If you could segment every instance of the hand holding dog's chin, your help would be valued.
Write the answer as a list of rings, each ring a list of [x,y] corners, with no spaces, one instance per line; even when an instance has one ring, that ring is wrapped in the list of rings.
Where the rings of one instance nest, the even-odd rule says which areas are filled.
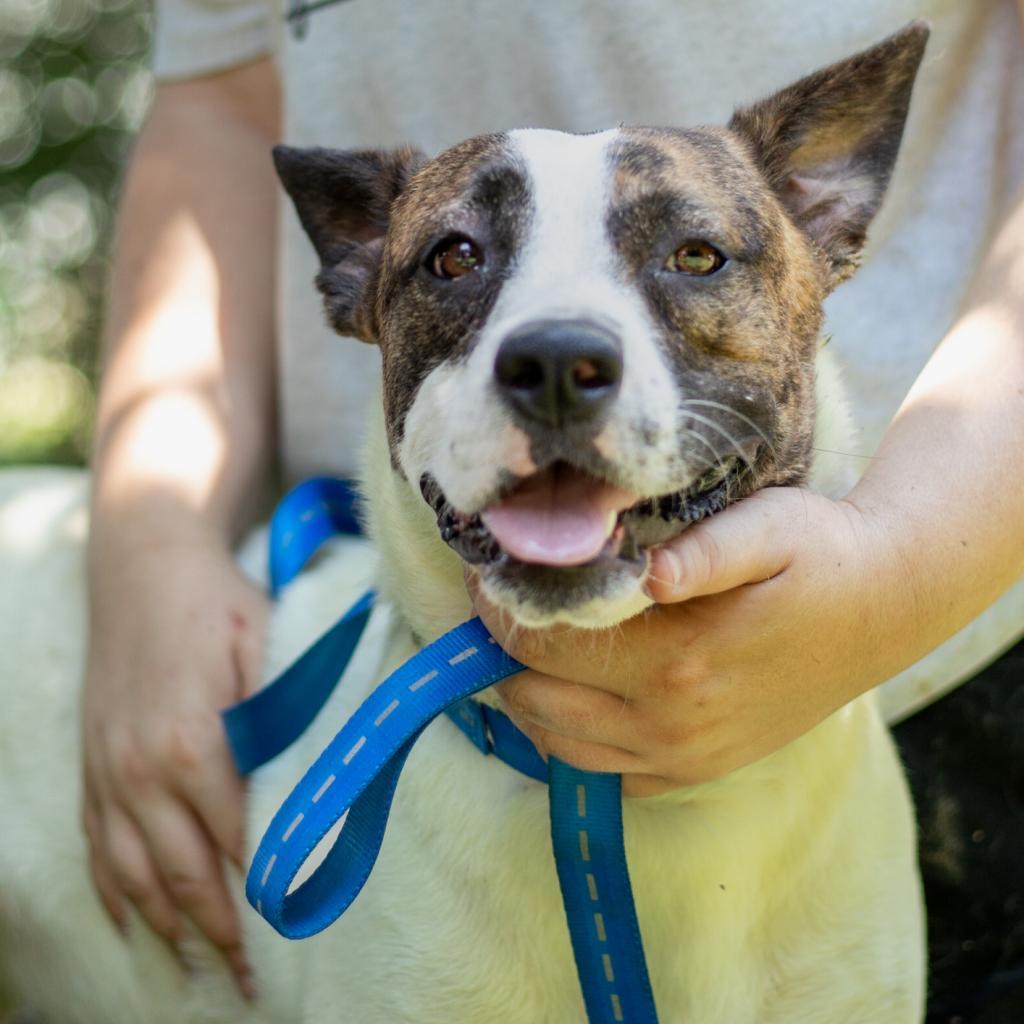
[[[887,548],[883,530],[854,506],[790,487],[764,490],[688,531],[653,555],[646,587],[657,606],[612,630],[589,632],[558,627],[547,630],[510,630],[498,610],[477,597],[477,610],[502,645],[531,668],[498,687],[508,712],[542,751],[585,769],[623,773],[625,793],[639,797],[710,781],[764,757],[804,734],[838,709],[916,657],[899,645],[912,597],[902,579],[900,555]]]
[[[133,904],[155,931],[176,947],[184,935],[184,918],[189,918],[222,951],[245,994],[249,985],[238,920],[223,877],[223,857],[241,858],[244,794],[223,736],[218,711],[258,686],[258,668],[267,611],[266,599],[240,575],[222,544],[190,538],[181,544],[170,541],[114,563],[104,573],[95,573],[89,655],[83,697],[84,823],[90,846],[92,877],[113,921],[125,929],[128,904]]]

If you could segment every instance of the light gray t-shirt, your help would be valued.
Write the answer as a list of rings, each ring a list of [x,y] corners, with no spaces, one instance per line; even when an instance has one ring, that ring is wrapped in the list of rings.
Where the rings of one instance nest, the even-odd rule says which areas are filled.
[[[861,434],[858,463],[871,454],[912,383],[954,318],[972,274],[1024,178],[1024,43],[1013,0],[732,0],[728,3],[653,0],[331,0],[296,19],[299,0],[192,0],[157,0],[155,74],[164,79],[195,76],[272,52],[280,68],[285,98],[284,137],[290,144],[353,147],[413,143],[432,153],[475,133],[525,126],[587,131],[624,123],[688,125],[725,122],[734,106],[759,98],[809,72],[877,41],[917,16],[929,18],[933,32],[914,97],[902,151],[885,206],[873,226],[862,270],[827,300],[827,328],[844,369]],[[290,209],[283,212],[279,326],[282,447],[287,473],[294,479],[319,471],[352,472],[368,401],[374,393],[379,360],[374,348],[330,334],[312,286],[316,260]],[[890,719],[908,714],[976,671],[1024,633],[1024,582],[981,618],[882,690]]]

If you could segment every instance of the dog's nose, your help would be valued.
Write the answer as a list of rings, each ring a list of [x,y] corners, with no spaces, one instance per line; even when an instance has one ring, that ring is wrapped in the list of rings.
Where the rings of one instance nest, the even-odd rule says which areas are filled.
[[[494,371],[497,388],[508,405],[524,420],[553,427],[597,421],[618,392],[623,370],[620,342],[613,333],[595,324],[579,321],[548,321],[525,326],[506,338],[498,351]]]

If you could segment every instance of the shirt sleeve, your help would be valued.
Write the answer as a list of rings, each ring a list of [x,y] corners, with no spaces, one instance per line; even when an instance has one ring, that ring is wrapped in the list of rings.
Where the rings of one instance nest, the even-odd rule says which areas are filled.
[[[273,0],[156,0],[152,65],[155,78],[161,82],[198,76],[227,69],[272,52],[275,37],[274,24],[276,6]]]

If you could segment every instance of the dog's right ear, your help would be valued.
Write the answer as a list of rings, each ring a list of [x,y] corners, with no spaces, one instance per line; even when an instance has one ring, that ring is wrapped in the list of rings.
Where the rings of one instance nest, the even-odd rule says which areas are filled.
[[[426,159],[424,153],[410,147],[387,150],[341,151],[319,148],[301,149],[278,145],[273,150],[274,163],[282,184],[294,203],[298,216],[322,262],[316,283],[324,298],[329,323],[338,333],[371,342],[376,340],[373,294],[393,202]]]
[[[736,111],[728,127],[743,137],[762,171],[796,224],[812,238],[831,264],[832,285],[839,282],[856,270],[868,227],[882,201],[898,151],[913,87],[930,31],[925,22],[914,22],[871,48],[814,73],[761,102]]]

